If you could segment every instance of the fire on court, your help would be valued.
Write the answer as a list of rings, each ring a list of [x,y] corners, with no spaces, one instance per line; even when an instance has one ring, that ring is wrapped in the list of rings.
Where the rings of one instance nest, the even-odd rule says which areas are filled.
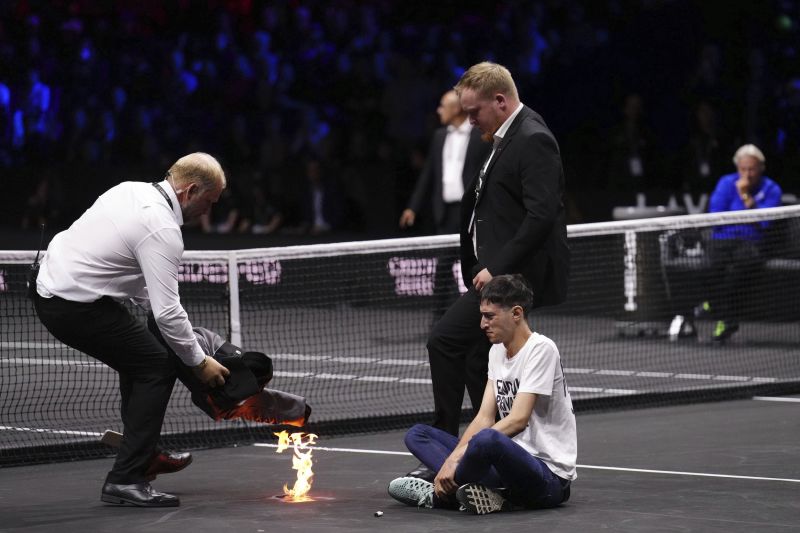
[[[286,430],[274,434],[278,437],[277,453],[281,453],[289,447],[293,447],[292,468],[297,471],[296,480],[292,488],[288,488],[288,484],[284,484],[283,490],[285,496],[284,501],[295,503],[315,501],[309,494],[313,481],[313,468],[312,447],[318,438],[317,434],[298,432],[289,434]]]

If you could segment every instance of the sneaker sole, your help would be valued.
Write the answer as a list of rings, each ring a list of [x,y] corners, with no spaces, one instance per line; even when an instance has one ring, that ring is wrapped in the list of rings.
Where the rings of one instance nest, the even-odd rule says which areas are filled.
[[[456,497],[460,504],[464,506],[467,510],[475,514],[481,515],[506,510],[510,510],[510,506],[506,500],[499,494],[481,485],[468,484],[461,487],[457,490]]]

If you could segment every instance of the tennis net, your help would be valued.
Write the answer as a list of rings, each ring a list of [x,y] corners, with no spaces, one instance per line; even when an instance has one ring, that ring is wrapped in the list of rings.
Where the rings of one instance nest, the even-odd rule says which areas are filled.
[[[569,226],[572,255],[569,295],[565,304],[532,312],[532,328],[552,338],[559,348],[577,410],[715,400],[759,393],[800,391],[800,359],[795,355],[800,335],[800,206],[741,212]],[[416,421],[430,422],[433,403],[425,343],[432,324],[464,288],[460,280],[456,236],[432,237],[232,251],[187,251],[180,272],[181,298],[193,324],[212,329],[247,350],[264,352],[273,359],[275,373],[269,387],[305,396],[313,408],[312,421],[320,431],[329,433],[397,427]],[[39,322],[25,293],[25,274],[35,252],[0,252],[0,464],[7,465],[108,455],[109,449],[97,443],[104,429],[121,430],[117,377],[111,369],[53,339]],[[191,404],[189,393],[177,383],[162,431],[167,446],[206,447],[270,438],[273,428],[243,421],[213,421]],[[758,257],[741,270],[736,292],[720,293],[717,282],[729,274],[711,260],[715,228],[733,225],[764,228]],[[738,330],[724,342],[712,341],[722,309],[734,309]]]

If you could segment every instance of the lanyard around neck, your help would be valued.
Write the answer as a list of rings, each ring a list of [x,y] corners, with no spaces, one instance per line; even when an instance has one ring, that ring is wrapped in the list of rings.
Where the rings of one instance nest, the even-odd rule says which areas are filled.
[[[173,204],[169,196],[159,184],[154,182],[152,184],[159,192],[164,198],[167,202],[169,204],[170,208],[174,210]]]

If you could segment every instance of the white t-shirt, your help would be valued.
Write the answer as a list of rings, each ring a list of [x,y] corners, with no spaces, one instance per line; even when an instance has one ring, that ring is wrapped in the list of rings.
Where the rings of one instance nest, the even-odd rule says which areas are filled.
[[[531,454],[544,462],[552,472],[560,477],[571,480],[576,478],[577,442],[576,423],[571,399],[564,376],[559,352],[552,340],[538,333],[533,333],[519,352],[510,359],[506,357],[507,351],[502,343],[493,345],[489,353],[488,378],[492,382],[499,414],[502,419],[508,415],[518,392],[537,394],[533,410],[528,425],[512,439]]]
[[[56,235],[49,244],[37,281],[37,292],[44,298],[55,296],[75,302],[93,302],[106,295],[118,301],[129,299],[152,310],[159,328],[167,343],[187,366],[195,366],[203,360],[204,353],[196,339],[186,313],[181,304],[178,289],[178,270],[184,247],[180,227],[183,222],[181,209],[175,192],[166,180],[158,184],[171,200],[172,208],[158,190],[150,183],[124,182],[108,190],[67,229]]]

